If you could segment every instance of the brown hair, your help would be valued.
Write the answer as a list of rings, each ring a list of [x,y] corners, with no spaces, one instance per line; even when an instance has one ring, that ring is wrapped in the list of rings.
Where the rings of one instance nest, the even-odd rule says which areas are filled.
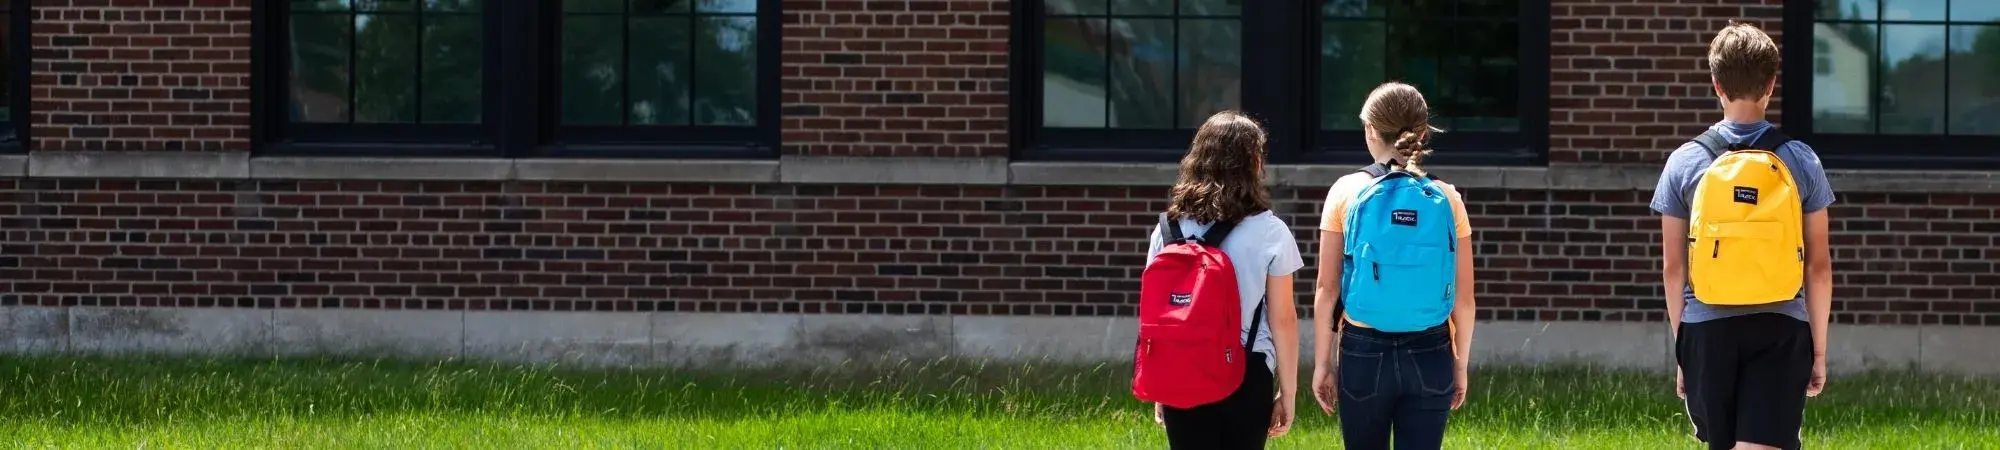
[[[1178,180],[1172,188],[1167,214],[1170,219],[1191,219],[1203,223],[1237,221],[1270,208],[1269,194],[1264,184],[1264,155],[1266,135],[1261,126],[1252,119],[1235,111],[1222,111],[1211,116],[1197,131],[1186,156],[1181,160]]]
[[[1443,131],[1429,125],[1430,115],[1426,100],[1416,88],[1407,84],[1390,81],[1379,86],[1370,93],[1362,107],[1360,118],[1371,129],[1380,136],[1383,141],[1392,143],[1399,157],[1397,161],[1405,170],[1418,175],[1424,175],[1421,162],[1434,151],[1427,146],[1428,133]]]
[[[1780,64],[1780,51],[1773,40],[1753,24],[1731,21],[1729,25],[1720,30],[1711,42],[1708,58],[1709,69],[1711,74],[1726,100],[1757,100],[1762,98],[1778,72]]]

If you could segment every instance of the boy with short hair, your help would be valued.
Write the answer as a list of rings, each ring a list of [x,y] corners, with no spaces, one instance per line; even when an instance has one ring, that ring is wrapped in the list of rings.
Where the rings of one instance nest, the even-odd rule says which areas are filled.
[[[1753,25],[1733,22],[1714,37],[1708,57],[1713,87],[1721,101],[1724,117],[1700,137],[1677,148],[1667,160],[1650,206],[1662,215],[1666,301],[1677,363],[1677,391],[1683,398],[1697,438],[1713,449],[1798,448],[1806,398],[1820,394],[1826,378],[1825,357],[1832,287],[1826,208],[1835,200],[1818,157],[1807,144],[1789,139],[1764,119],[1779,69],[1780,51],[1771,38]]]

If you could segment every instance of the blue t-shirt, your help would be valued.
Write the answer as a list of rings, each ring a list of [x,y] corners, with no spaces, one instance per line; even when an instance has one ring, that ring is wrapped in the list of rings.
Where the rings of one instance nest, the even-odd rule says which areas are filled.
[[[1651,208],[1659,213],[1684,220],[1689,218],[1691,207],[1689,203],[1703,172],[1716,158],[1708,149],[1691,142],[1675,149],[1666,163],[1651,201]],[[1801,196],[1803,212],[1811,213],[1823,210],[1835,200],[1818,156],[1809,146],[1795,139],[1777,150],[1777,154],[1790,170]],[[1703,303],[1695,297],[1691,286],[1683,286],[1683,295],[1687,302],[1681,320],[1685,323],[1694,323],[1765,312],[1781,313],[1803,321],[1808,320],[1802,292],[1792,301],[1750,306],[1716,306]],[[1712,125],[1711,129],[1720,131],[1728,143],[1753,141],[1772,127],[1768,122],[1741,123],[1725,120]]]

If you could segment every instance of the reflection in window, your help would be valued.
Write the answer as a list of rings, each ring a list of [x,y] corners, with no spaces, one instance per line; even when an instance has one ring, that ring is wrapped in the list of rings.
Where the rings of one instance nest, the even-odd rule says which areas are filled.
[[[288,37],[290,90],[289,105],[292,120],[300,122],[367,123],[475,123],[481,120],[483,85],[483,0],[388,0],[366,1],[330,0],[293,0],[290,4]]]
[[[1239,2],[1228,0],[1051,0],[1045,2],[1043,49],[1043,125],[1048,127],[1169,129],[1196,127],[1213,112],[1240,106],[1242,35]]]
[[[1328,0],[1322,8],[1320,54],[1321,129],[1335,130],[1359,130],[1358,111],[1367,94],[1380,83],[1393,80],[1408,82],[1423,91],[1437,118],[1434,123],[1449,130],[1516,132],[1519,128],[1519,1],[1487,0],[1384,2],[1357,0]]]
[[[1950,135],[2000,135],[2000,2],[1961,0],[1844,0],[1820,2],[1815,14],[1814,37],[1813,117],[1816,131],[1828,133]]]
[[[747,126],[756,124],[757,2],[753,0],[565,0],[561,24],[561,118],[565,125],[706,125]]]
[[[0,0],[0,141],[14,140],[17,129],[13,124],[12,105],[13,72],[13,42],[22,36],[16,36],[12,24],[14,6],[10,0]]]

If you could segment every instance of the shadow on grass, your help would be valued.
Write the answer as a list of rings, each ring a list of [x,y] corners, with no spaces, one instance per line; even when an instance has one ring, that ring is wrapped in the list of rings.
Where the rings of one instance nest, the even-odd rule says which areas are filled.
[[[622,420],[732,420],[850,410],[877,410],[919,415],[994,416],[1058,421],[1142,418],[1148,408],[1129,396],[1129,364],[994,363],[954,359],[846,364],[841,366],[703,370],[643,369],[581,369],[456,361],[425,363],[388,360],[324,359],[215,359],[143,357],[10,357],[0,358],[0,422],[35,422],[63,425],[113,424],[135,426],[173,422],[279,417],[336,419],[390,414],[495,415]],[[1475,372],[1470,404],[1453,421],[1568,429],[1607,429],[1686,426],[1668,374],[1563,366],[1485,368]],[[1882,372],[1833,379],[1827,394],[1813,401],[1808,427],[1879,426],[1907,423],[2000,424],[2000,381],[1905,372]],[[1307,390],[1301,388],[1301,415],[1318,416]]]

